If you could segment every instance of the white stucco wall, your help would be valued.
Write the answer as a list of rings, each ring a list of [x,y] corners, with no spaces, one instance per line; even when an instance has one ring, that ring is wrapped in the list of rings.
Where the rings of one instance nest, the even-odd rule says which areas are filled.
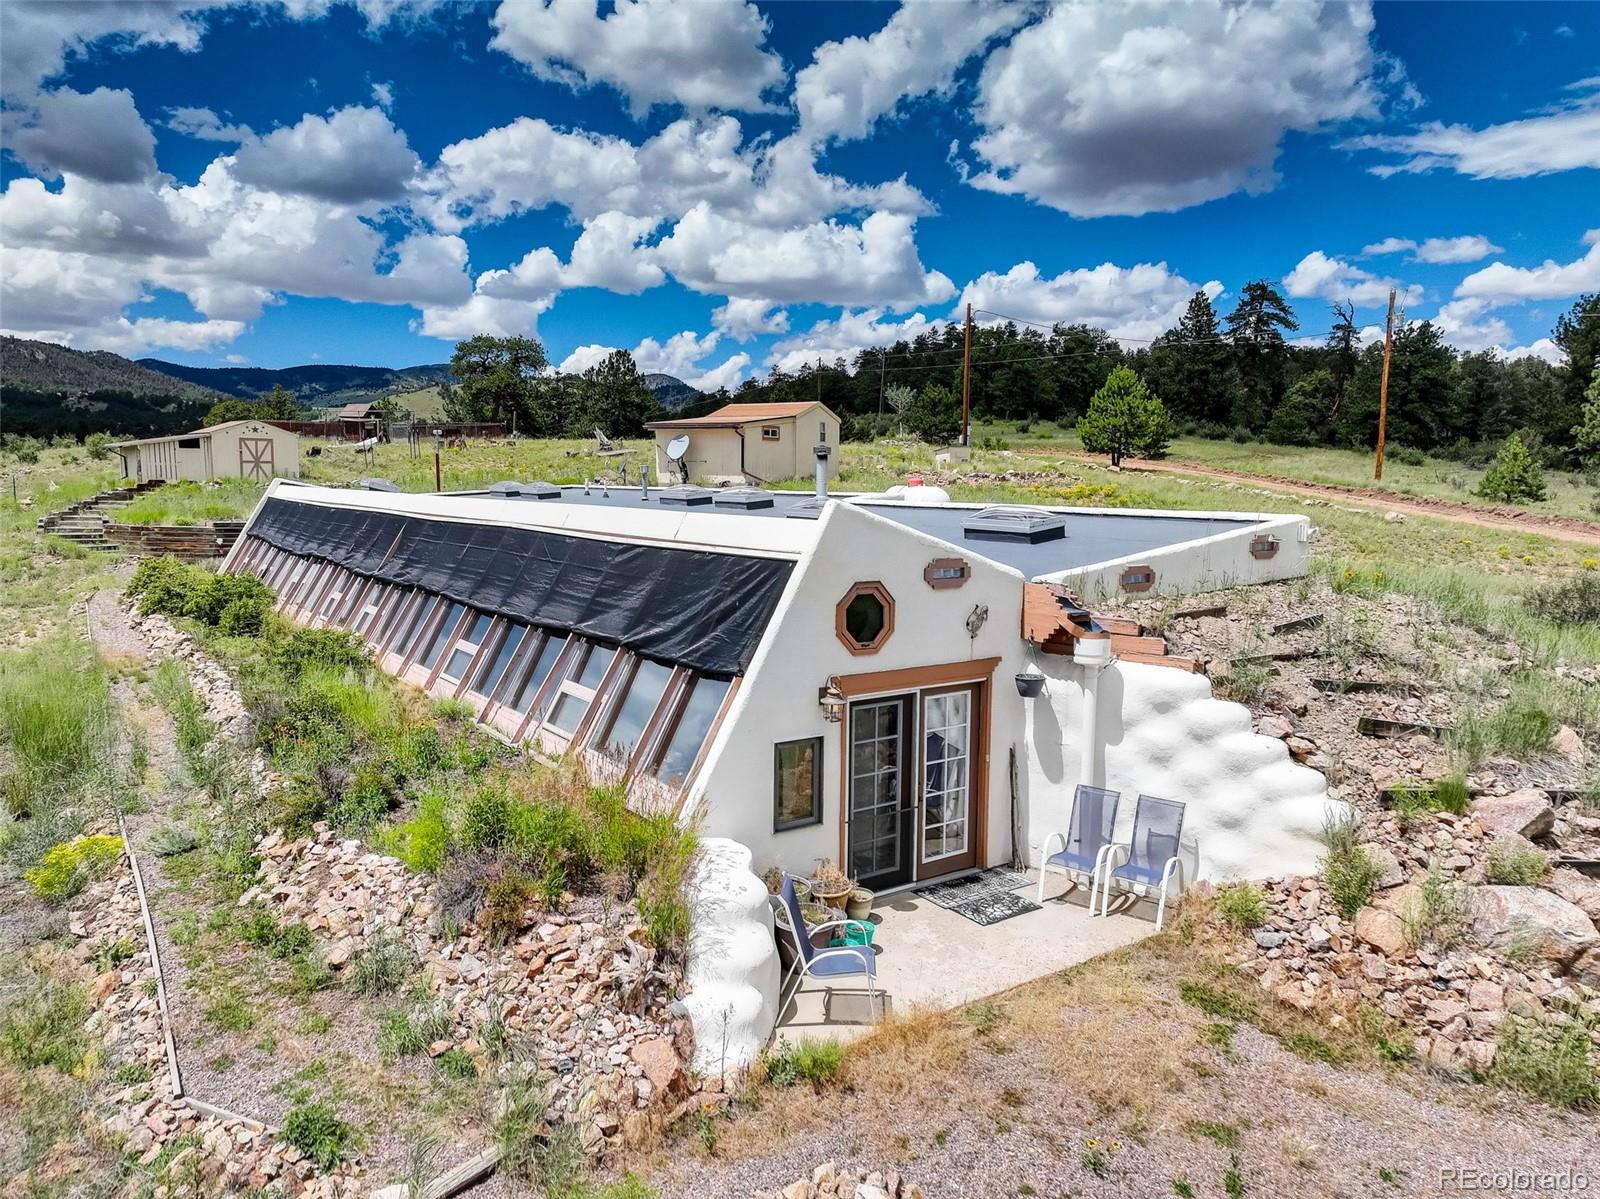
[[[1314,870],[1323,849],[1320,836],[1329,802],[1323,775],[1292,760],[1282,740],[1255,734],[1248,708],[1213,697],[1208,678],[1169,667],[1114,662],[1098,675],[1098,749],[1085,764],[1081,734],[1087,668],[1059,655],[1041,655],[1046,694],[1025,704],[1025,830],[1030,864],[1038,865],[1042,845],[1051,832],[1065,830],[1076,785],[1082,781],[1121,792],[1116,838],[1125,842],[1131,832],[1136,798],[1141,792],[1186,803],[1182,856],[1189,879],[1255,878]]]
[[[721,837],[703,839],[688,889],[692,925],[685,970],[687,993],[681,1002],[696,1035],[692,1070],[704,1077],[717,1077],[749,1066],[765,1046],[775,1026],[780,988],[780,963],[774,934],[774,918],[765,885],[751,871],[751,852],[744,846]]]
[[[857,507],[834,502],[821,518],[818,541],[799,563],[686,805],[707,834],[732,838],[752,848],[757,871],[776,865],[807,874],[821,857],[840,857],[842,725],[825,722],[818,704],[818,690],[831,676],[919,667],[991,657],[1002,658],[992,677],[992,721],[986,768],[988,785],[987,864],[1008,862],[1011,850],[1008,752],[1022,728],[1021,702],[1012,679],[1025,653],[1020,634],[1022,578],[1017,572],[965,553],[973,572],[964,587],[933,591],[922,577],[929,560],[960,551]],[[823,820],[819,825],[774,832],[774,743],[814,736],[823,737]],[[881,581],[895,598],[895,632],[875,654],[854,657],[835,637],[835,608],[853,583],[869,580]],[[969,638],[964,621],[979,603],[990,609],[977,638]]]
[[[1068,570],[1039,576],[1041,581],[1063,583],[1072,588],[1086,605],[1126,596],[1119,583],[1124,568],[1134,565],[1150,565],[1156,572],[1155,585],[1148,594],[1183,594],[1301,577],[1307,573],[1314,530],[1308,518],[1301,516],[1260,517],[1260,524],[1177,545],[1116,558],[1083,570]],[[1262,533],[1278,537],[1279,551],[1270,558],[1255,558],[1250,552],[1251,541]],[[1206,515],[1237,519],[1242,513],[1182,513],[1186,516]]]

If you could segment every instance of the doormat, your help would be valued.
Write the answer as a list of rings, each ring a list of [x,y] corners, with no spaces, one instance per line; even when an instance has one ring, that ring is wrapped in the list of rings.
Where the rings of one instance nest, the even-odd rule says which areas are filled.
[[[914,892],[939,906],[951,910],[976,923],[986,926],[1014,916],[1039,909],[1039,905],[1015,893],[1016,889],[1028,883],[1026,876],[1014,871],[996,868],[956,882],[936,883]]]

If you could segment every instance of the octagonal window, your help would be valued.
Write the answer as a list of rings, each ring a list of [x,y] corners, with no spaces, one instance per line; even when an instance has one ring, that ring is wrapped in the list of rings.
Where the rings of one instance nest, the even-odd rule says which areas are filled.
[[[882,584],[874,581],[854,584],[839,603],[836,614],[836,632],[841,642],[853,654],[873,653],[892,635],[894,619],[894,600]]]

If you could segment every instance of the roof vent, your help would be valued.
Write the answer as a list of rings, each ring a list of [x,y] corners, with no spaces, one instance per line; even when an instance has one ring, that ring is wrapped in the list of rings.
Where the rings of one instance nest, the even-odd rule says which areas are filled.
[[[696,506],[708,505],[713,502],[714,494],[710,489],[685,484],[664,489],[658,495],[658,502],[665,505]]]
[[[962,523],[965,537],[970,540],[1018,541],[1034,544],[1064,538],[1066,534],[1066,520],[1064,515],[1046,510],[1017,506],[994,506],[980,510]]]
[[[819,518],[822,514],[829,501],[826,497],[816,496],[811,496],[789,507],[784,514],[787,518],[807,519],[814,520]]]
[[[389,480],[381,478],[366,478],[359,481],[358,486],[362,490],[385,492],[401,492],[400,488]]]
[[[716,492],[713,502],[715,505],[748,510],[774,508],[774,500],[772,496],[756,488],[737,487]]]

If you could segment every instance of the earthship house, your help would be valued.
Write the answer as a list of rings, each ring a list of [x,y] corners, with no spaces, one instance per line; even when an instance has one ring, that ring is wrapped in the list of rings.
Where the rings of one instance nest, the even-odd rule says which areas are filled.
[[[825,856],[878,893],[1020,859],[1035,865],[1047,834],[1064,828],[1078,782],[1185,802],[1183,854],[1188,878],[1256,877],[1315,868],[1326,793],[1323,775],[1293,762],[1281,740],[1254,734],[1247,709],[1213,697],[1208,679],[1120,622],[1095,618],[1093,607],[1117,596],[1266,582],[1304,574],[1312,529],[1304,516],[967,505],[915,484],[872,496],[743,489],[582,487],[505,483],[477,493],[421,494],[312,487],[281,479],[272,482],[223,568],[262,576],[286,615],[305,625],[347,628],[367,640],[383,669],[435,696],[463,699],[498,736],[626,776],[632,802],[697,820],[702,833],[748,846],[756,871],[775,865],[805,875]]]

